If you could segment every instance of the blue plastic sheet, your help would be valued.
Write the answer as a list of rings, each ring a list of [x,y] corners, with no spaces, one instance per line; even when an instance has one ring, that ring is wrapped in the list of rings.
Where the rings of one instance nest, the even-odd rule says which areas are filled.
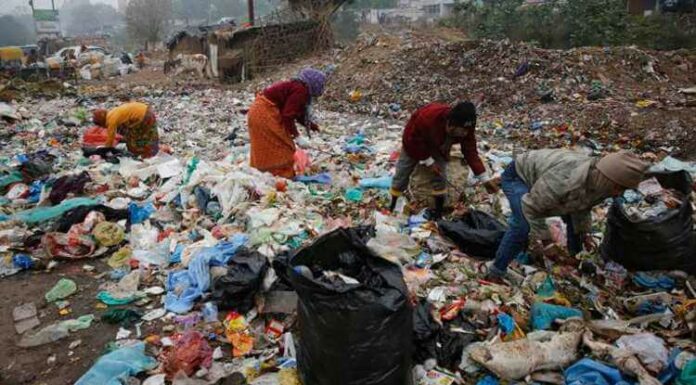
[[[68,199],[55,206],[47,207],[37,207],[14,214],[11,218],[30,224],[41,223],[55,218],[74,208],[82,206],[90,206],[99,204],[99,200],[88,198],[80,197],[78,198]]]
[[[185,248],[184,244],[177,244],[177,245],[174,251],[170,257],[169,262],[171,264],[180,263],[182,254]]]
[[[135,203],[131,202],[128,206],[129,217],[131,224],[139,224],[143,222],[149,218],[156,210],[152,203],[148,203],[143,206],[139,206]]]
[[[537,302],[533,304],[531,311],[531,322],[533,330],[545,330],[550,328],[555,319],[565,319],[573,317],[582,317],[582,312],[577,309],[561,306],[541,302]]]
[[[496,378],[490,375],[486,375],[486,376],[482,378],[478,381],[476,385],[498,385],[500,381]]]
[[[293,180],[307,184],[315,183],[318,184],[322,184],[326,185],[331,184],[332,179],[329,173],[321,173],[316,175],[306,176],[296,176]]]
[[[384,176],[377,178],[364,178],[360,180],[359,184],[361,188],[369,188],[388,189],[391,187],[392,181],[392,176]]]
[[[633,282],[638,285],[647,288],[664,291],[668,291],[674,288],[675,284],[674,279],[665,275],[659,274],[651,274],[643,272],[638,272],[633,277]]]
[[[626,380],[618,369],[606,365],[588,358],[584,358],[566,369],[564,373],[566,385],[630,385],[633,383]]]
[[[247,234],[236,234],[228,241],[223,241],[212,247],[205,248],[196,253],[189,262],[188,269],[170,273],[167,280],[167,294],[165,297],[165,308],[170,311],[180,314],[187,313],[193,308],[195,301],[199,299],[206,291],[210,289],[211,280],[210,275],[210,266],[220,266],[227,265],[230,260],[236,253],[248,240]]]
[[[498,325],[501,331],[507,335],[513,333],[515,329],[515,322],[513,318],[509,315],[505,313],[500,313],[497,315]]]
[[[30,186],[28,199],[26,200],[30,203],[36,203],[39,201],[41,193],[44,183],[40,181],[34,181]]]
[[[158,365],[156,359],[145,355],[145,343],[137,343],[135,345],[118,349],[107,354],[98,359],[96,363],[74,384],[77,385],[93,385],[97,384],[110,385],[120,385],[126,382],[129,376],[134,376],[143,371],[154,369]]]

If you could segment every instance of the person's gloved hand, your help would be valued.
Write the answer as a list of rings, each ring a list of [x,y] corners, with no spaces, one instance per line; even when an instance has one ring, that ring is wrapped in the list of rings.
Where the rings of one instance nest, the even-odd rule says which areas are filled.
[[[316,132],[320,132],[320,130],[319,126],[315,123],[310,123],[309,128],[312,131]]]

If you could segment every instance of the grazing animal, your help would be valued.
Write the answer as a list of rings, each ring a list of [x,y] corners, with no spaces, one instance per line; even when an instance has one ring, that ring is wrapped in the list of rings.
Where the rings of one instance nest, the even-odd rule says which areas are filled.
[[[168,74],[174,71],[172,75],[175,77],[185,72],[191,72],[195,71],[201,78],[206,78],[206,69],[208,61],[207,55],[199,54],[178,54],[175,59],[165,62],[164,69],[165,74]]]

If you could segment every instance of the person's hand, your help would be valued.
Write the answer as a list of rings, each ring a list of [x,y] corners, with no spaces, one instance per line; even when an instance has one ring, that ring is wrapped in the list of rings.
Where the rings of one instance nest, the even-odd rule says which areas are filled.
[[[319,126],[315,123],[310,123],[310,127],[309,125],[310,130],[316,132],[320,132],[320,130]]]
[[[597,244],[592,234],[585,234],[583,238],[583,245],[585,250],[589,252],[590,252],[597,248]]]
[[[500,188],[500,179],[501,178],[497,177],[496,178],[492,178],[483,183],[483,185],[488,193],[490,194],[494,194],[498,192]]]

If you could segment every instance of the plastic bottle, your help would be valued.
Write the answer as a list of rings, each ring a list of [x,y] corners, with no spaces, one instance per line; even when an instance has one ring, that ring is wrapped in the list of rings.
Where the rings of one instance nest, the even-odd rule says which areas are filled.
[[[203,307],[202,311],[204,320],[207,323],[217,322],[219,321],[218,316],[218,310],[217,305],[213,302],[206,302]]]

